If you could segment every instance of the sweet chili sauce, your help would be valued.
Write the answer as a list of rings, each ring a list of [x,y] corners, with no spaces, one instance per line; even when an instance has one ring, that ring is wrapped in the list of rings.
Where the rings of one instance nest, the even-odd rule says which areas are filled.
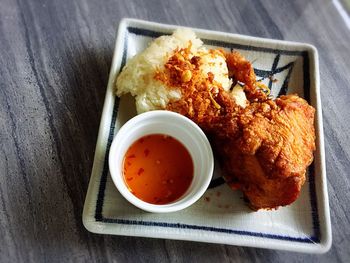
[[[189,187],[193,178],[194,168],[192,159],[188,151],[184,145],[174,138],[170,136],[161,134],[152,134],[143,137],[134,142],[129,148],[124,156],[123,165],[123,171],[124,179],[129,189],[135,196],[144,201],[153,204],[166,204],[175,201],[184,194]]]

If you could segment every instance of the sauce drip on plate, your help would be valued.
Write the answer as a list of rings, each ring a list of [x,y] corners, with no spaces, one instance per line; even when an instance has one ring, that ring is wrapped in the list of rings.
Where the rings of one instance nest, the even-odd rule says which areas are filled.
[[[167,204],[176,200],[182,196],[190,186],[193,178],[194,168],[192,159],[188,151],[184,145],[174,138],[170,136],[161,134],[152,134],[143,137],[134,142],[129,148],[124,156],[123,169],[124,179],[129,189],[135,196],[144,201],[153,204]]]

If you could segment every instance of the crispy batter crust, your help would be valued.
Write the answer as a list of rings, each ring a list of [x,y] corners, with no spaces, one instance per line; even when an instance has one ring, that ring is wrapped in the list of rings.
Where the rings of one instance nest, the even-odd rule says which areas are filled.
[[[190,45],[187,49],[178,49],[165,65],[165,69],[157,72],[155,78],[170,87],[180,87],[183,97],[177,101],[173,101],[168,104],[167,109],[179,113],[188,117],[198,124],[206,133],[210,137],[214,150],[219,157],[224,170],[226,180],[233,189],[241,189],[249,201],[250,205],[253,209],[271,209],[290,204],[295,201],[305,180],[306,169],[312,163],[315,146],[314,116],[315,110],[305,100],[295,95],[282,96],[275,100],[270,99],[261,88],[261,83],[258,83],[251,64],[237,52],[224,53],[229,71],[229,76],[235,80],[244,84],[244,90],[249,101],[248,107],[244,108],[236,104],[234,99],[222,88],[220,84],[215,82],[212,74],[203,75],[200,70],[201,57],[190,57]]]
[[[228,182],[233,184],[235,188],[240,188],[249,200],[250,206],[254,209],[266,208],[271,209],[290,204],[295,201],[305,180],[306,169],[312,163],[315,146],[315,135],[313,122],[315,110],[303,99],[295,95],[280,96],[276,101],[268,100],[261,103],[253,103],[243,110],[237,119],[239,135],[230,140],[214,140],[215,148],[220,155],[225,172],[225,177]]]

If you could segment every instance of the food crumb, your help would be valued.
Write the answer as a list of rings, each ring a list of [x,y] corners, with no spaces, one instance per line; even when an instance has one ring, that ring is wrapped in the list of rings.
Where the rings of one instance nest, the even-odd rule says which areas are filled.
[[[210,202],[210,197],[205,197],[205,201],[208,202]]]
[[[274,78],[271,74],[269,77],[269,80],[273,81],[271,82],[274,83],[278,82],[278,79]]]
[[[216,192],[216,196],[219,197],[221,196],[221,192]]]

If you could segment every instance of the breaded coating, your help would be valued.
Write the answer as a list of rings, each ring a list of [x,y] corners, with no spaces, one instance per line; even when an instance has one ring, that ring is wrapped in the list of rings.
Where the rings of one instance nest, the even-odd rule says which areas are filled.
[[[225,53],[226,61],[229,71],[229,77],[233,78],[233,80],[239,82],[244,83],[244,90],[249,101],[254,101],[263,100],[267,98],[266,94],[258,87],[262,85],[256,81],[256,76],[253,68],[250,62],[243,57],[239,52],[235,51],[229,53]]]
[[[170,87],[180,87],[182,99],[168,103],[167,109],[177,112],[188,117],[198,124],[210,138],[214,150],[222,165],[226,180],[233,189],[240,189],[248,200],[252,209],[273,209],[290,204],[295,201],[305,180],[306,169],[312,163],[315,146],[314,115],[316,110],[303,99],[295,95],[286,95],[274,100],[269,98],[263,91],[262,84],[257,82],[251,63],[237,52],[227,53],[225,55],[230,77],[244,85],[244,90],[248,100],[248,104],[245,108],[238,105],[233,97],[216,82],[210,72],[206,75],[200,74],[201,57],[189,57],[189,49],[180,49],[167,62],[164,70],[157,72],[155,78]]]
[[[306,169],[312,163],[315,146],[314,115],[315,111],[305,100],[295,95],[286,95],[275,100],[253,103],[242,111],[237,119],[238,131],[233,131],[233,136],[228,136],[226,140],[214,140],[215,150],[220,154],[221,163],[224,167],[226,181],[236,188],[241,189],[250,202],[250,206],[254,209],[271,209],[290,204],[295,201],[305,180]]]

